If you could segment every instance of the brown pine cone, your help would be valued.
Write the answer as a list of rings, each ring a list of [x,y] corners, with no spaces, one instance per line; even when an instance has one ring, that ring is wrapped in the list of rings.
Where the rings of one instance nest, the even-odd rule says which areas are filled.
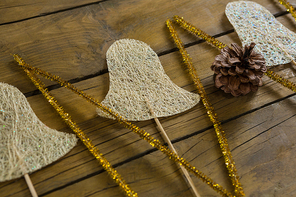
[[[232,43],[231,48],[227,47],[222,49],[220,54],[216,56],[211,68],[216,74],[215,79],[215,86],[222,89],[226,93],[230,93],[234,96],[245,95],[251,91],[256,92],[259,86],[262,86],[262,79],[263,73],[267,71],[264,58],[261,54],[254,51],[255,43],[251,43],[250,46],[245,46],[243,50],[237,43]]]

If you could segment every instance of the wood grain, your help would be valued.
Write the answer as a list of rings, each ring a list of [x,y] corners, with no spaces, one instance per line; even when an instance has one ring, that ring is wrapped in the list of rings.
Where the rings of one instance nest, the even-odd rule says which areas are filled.
[[[20,0],[1,7],[7,24],[0,26],[0,52],[1,81],[14,85],[28,96],[28,100],[38,117],[48,126],[64,132],[71,132],[43,97],[32,93],[36,89],[18,66],[13,61],[10,53],[20,53],[29,64],[51,72],[74,82],[77,87],[100,100],[107,94],[109,81],[105,56],[106,51],[115,39],[132,38],[141,40],[147,43],[160,55],[160,59],[167,75],[179,86],[189,91],[197,92],[183,68],[180,56],[170,38],[164,23],[167,18],[177,14],[212,35],[220,34],[219,39],[225,43],[239,42],[238,38],[224,14],[224,7],[230,1],[188,1],[159,1],[109,0],[83,6],[92,1],[59,1],[59,3],[39,0],[39,3],[29,2],[25,6]],[[294,120],[296,98],[294,93],[264,76],[264,85],[255,93],[242,97],[234,98],[216,89],[213,84],[212,72],[209,68],[218,51],[205,43],[196,42],[200,40],[178,28],[177,29],[185,43],[191,45],[187,49],[222,123],[247,196],[295,196],[296,186],[294,182],[295,155],[294,130],[296,124]],[[174,165],[167,157],[134,134],[112,120],[105,119],[97,116],[93,106],[64,88],[55,87],[51,92],[92,140],[99,149],[140,196],[190,196],[191,194],[181,175]],[[31,177],[39,196],[124,196],[118,187],[86,149],[80,141],[77,146],[67,155],[56,162],[32,174]],[[170,117],[160,119],[180,155],[225,187],[231,191],[231,186],[223,162],[222,156],[211,124],[201,103],[186,112]],[[29,191],[23,179],[18,179],[0,183],[0,196],[30,196]],[[295,71],[289,64],[272,68],[278,73],[295,82]],[[135,123],[157,138],[161,139],[152,120]],[[217,194],[195,177],[192,177],[202,196],[217,196]],[[283,13],[284,9],[272,0],[258,1],[274,14]],[[292,30],[296,31],[295,23],[288,14],[276,18]],[[18,15],[12,16],[12,9],[22,9]],[[55,83],[45,81],[48,86]],[[41,11],[38,6],[43,7]]]
[[[65,10],[78,8],[85,5],[88,5],[101,2],[101,0],[79,0],[81,1],[73,0],[58,0],[60,1],[54,0],[50,1],[42,0],[36,0],[16,1],[9,1],[9,2],[4,0],[0,2],[0,25],[3,24],[7,24],[20,21],[23,20],[27,20],[31,18],[40,17],[57,12],[65,11]]]

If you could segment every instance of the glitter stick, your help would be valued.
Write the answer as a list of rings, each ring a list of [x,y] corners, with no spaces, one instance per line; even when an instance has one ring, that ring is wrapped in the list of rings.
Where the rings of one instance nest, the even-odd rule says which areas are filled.
[[[294,8],[288,1],[284,0],[278,0],[280,4],[282,4],[287,10],[294,18],[296,21],[296,13]]]
[[[193,81],[197,88],[199,94],[206,110],[208,115],[214,126],[215,130],[220,146],[228,173],[231,179],[232,183],[235,188],[235,192],[237,196],[245,196],[244,192],[238,177],[236,168],[235,163],[232,158],[232,157],[224,131],[222,130],[221,123],[218,119],[216,114],[208,98],[204,88],[199,78],[191,60],[182,42],[177,33],[172,25],[171,21],[168,19],[166,22],[166,24],[174,41],[178,48],[182,56],[183,60],[187,67],[189,73]],[[208,42],[212,42],[214,46],[218,43],[218,46],[220,46],[220,43],[214,41],[210,38]],[[201,32],[201,35],[205,35],[205,33]]]

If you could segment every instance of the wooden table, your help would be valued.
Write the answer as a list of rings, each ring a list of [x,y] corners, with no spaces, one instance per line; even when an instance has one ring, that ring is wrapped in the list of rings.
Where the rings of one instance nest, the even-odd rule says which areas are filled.
[[[60,76],[99,100],[103,100],[108,91],[109,85],[108,71],[105,56],[108,47],[117,39],[130,38],[147,42],[158,55],[167,74],[179,87],[196,93],[197,91],[185,70],[180,55],[173,42],[165,25],[165,20],[175,15],[181,16],[211,35],[216,35],[220,41],[229,44],[233,42],[240,43],[238,36],[224,14],[225,7],[229,1],[211,0],[158,0],[96,0],[30,0],[22,1],[0,1],[0,55],[1,81],[17,87],[24,93],[38,117],[48,126],[63,132],[72,132],[65,124],[13,60],[11,54],[18,53],[30,64]],[[185,44],[211,101],[214,106],[223,125],[238,171],[246,196],[296,196],[296,161],[295,157],[296,97],[294,93],[264,76],[264,85],[255,93],[235,98],[214,87],[213,74],[209,67],[219,51],[181,29],[176,28]],[[98,117],[93,106],[71,92],[47,80],[44,80],[50,91],[71,115],[74,119],[127,182],[140,196],[192,196],[176,165],[163,154],[113,120]],[[50,165],[30,175],[39,195],[48,197],[75,196],[125,196],[122,192],[80,141],[77,146],[67,155]],[[232,189],[213,127],[201,102],[197,106],[183,113],[160,120],[180,155],[224,187],[232,191]],[[293,31],[296,31],[296,24],[294,20],[276,0],[255,0],[274,14],[280,22]],[[22,178],[0,183],[0,196],[30,196],[25,180]],[[272,68],[275,72],[295,82],[295,69],[289,64]],[[202,196],[219,196],[211,188],[195,177],[191,175],[198,190]],[[161,139],[153,121],[134,122],[157,138]]]

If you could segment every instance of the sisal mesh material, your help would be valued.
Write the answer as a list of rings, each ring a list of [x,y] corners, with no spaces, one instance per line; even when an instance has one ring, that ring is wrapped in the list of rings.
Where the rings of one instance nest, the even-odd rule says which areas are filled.
[[[141,41],[130,39],[124,39],[114,42],[107,51],[107,59],[110,81],[109,91],[102,103],[104,105],[110,108],[123,117],[130,121],[148,120],[153,118],[147,105],[147,100],[148,100],[156,116],[161,117],[170,116],[188,110],[197,104],[200,98],[198,94],[191,93],[179,87],[171,81],[165,73],[163,68],[157,55],[148,45]],[[102,111],[98,109],[98,114],[101,116],[111,118]]]
[[[275,18],[270,12],[260,5],[256,3],[252,2],[244,1],[238,1],[236,2],[232,2],[228,4],[225,11],[226,15],[231,23],[234,27],[243,45],[250,45],[252,41],[256,43],[255,50],[263,55],[266,60],[266,65],[270,66],[289,63],[291,60],[296,58],[296,34],[288,29],[275,19]]]
[[[0,160],[0,181],[4,181],[20,177],[27,173],[33,172],[55,161],[67,153],[76,145],[77,140],[74,134],[68,134],[51,129],[42,123],[36,116],[25,97],[18,89],[10,85],[0,82]]]

